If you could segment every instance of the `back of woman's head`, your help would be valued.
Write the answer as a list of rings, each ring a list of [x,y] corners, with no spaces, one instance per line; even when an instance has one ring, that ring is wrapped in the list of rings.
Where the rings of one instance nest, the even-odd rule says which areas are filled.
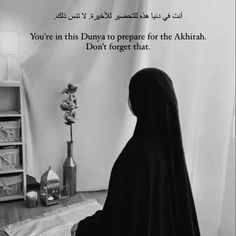
[[[170,101],[173,105],[177,105],[176,99],[173,87],[172,82],[166,73],[158,69],[154,68],[146,68],[139,71],[131,78],[129,88],[129,97],[132,109],[134,113],[137,117],[141,117],[146,115],[147,108],[152,109],[156,109],[157,107],[151,107],[155,101],[155,105],[160,105],[159,110],[163,104],[163,101],[167,99],[169,103]]]

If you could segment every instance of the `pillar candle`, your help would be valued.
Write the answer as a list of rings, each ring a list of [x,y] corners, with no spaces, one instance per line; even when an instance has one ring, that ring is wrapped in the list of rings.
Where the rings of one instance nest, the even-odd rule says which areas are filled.
[[[37,192],[33,191],[31,191],[27,193],[26,196],[26,204],[28,208],[32,208],[37,206],[38,199],[38,195]]]

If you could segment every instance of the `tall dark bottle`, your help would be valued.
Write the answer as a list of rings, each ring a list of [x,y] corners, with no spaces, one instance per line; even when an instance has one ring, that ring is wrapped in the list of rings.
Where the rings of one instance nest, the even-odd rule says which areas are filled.
[[[73,141],[67,141],[67,157],[63,165],[63,185],[66,186],[67,186],[68,190],[69,196],[72,196],[76,194],[76,172],[77,166],[75,161],[73,157]]]

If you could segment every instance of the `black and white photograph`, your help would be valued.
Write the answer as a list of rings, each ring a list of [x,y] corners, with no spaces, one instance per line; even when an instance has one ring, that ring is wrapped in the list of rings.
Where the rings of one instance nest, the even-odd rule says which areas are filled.
[[[235,0],[206,1],[102,0],[0,0],[0,236],[235,236]]]

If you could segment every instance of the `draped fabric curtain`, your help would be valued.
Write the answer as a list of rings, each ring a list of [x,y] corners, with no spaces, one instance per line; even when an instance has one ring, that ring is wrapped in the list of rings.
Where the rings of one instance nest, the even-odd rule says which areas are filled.
[[[151,50],[145,51],[127,51],[122,53],[115,51],[90,51],[85,49],[85,43],[81,40],[64,40],[40,41],[37,48],[25,61],[22,65],[25,96],[27,151],[27,173],[39,179],[43,172],[50,166],[61,176],[63,162],[66,156],[66,142],[69,138],[69,130],[64,123],[59,105],[64,97],[59,91],[70,81],[79,84],[78,95],[79,106],[77,123],[73,126],[74,130],[74,156],[78,166],[77,185],[77,191],[107,189],[111,167],[125,144],[132,134],[135,124],[135,120],[128,108],[128,88],[129,80],[136,71],[144,67],[150,66],[159,68],[167,72],[173,81],[179,102],[180,115],[186,159],[201,229],[203,236],[233,235],[232,227],[223,228],[225,220],[221,217],[227,217],[225,202],[229,195],[234,193],[225,184],[229,177],[232,181],[233,169],[231,175],[227,175],[227,168],[233,164],[233,157],[228,159],[234,97],[234,9],[234,2],[229,0],[207,1],[173,1],[157,2],[153,0],[123,1],[106,0],[80,1],[67,1],[56,7],[62,11],[71,14],[78,12],[89,12],[100,13],[106,11],[116,14],[135,12],[160,12],[164,14],[183,11],[183,18],[178,21],[130,20],[71,21],[55,20],[50,20],[47,28],[41,33],[60,34],[74,33],[79,35],[83,33],[92,34],[159,34],[163,33],[170,34],[190,32],[194,34],[203,33],[207,39],[203,41],[151,40],[145,40],[139,43],[149,44]],[[57,1],[52,0],[51,4],[57,5]]]

